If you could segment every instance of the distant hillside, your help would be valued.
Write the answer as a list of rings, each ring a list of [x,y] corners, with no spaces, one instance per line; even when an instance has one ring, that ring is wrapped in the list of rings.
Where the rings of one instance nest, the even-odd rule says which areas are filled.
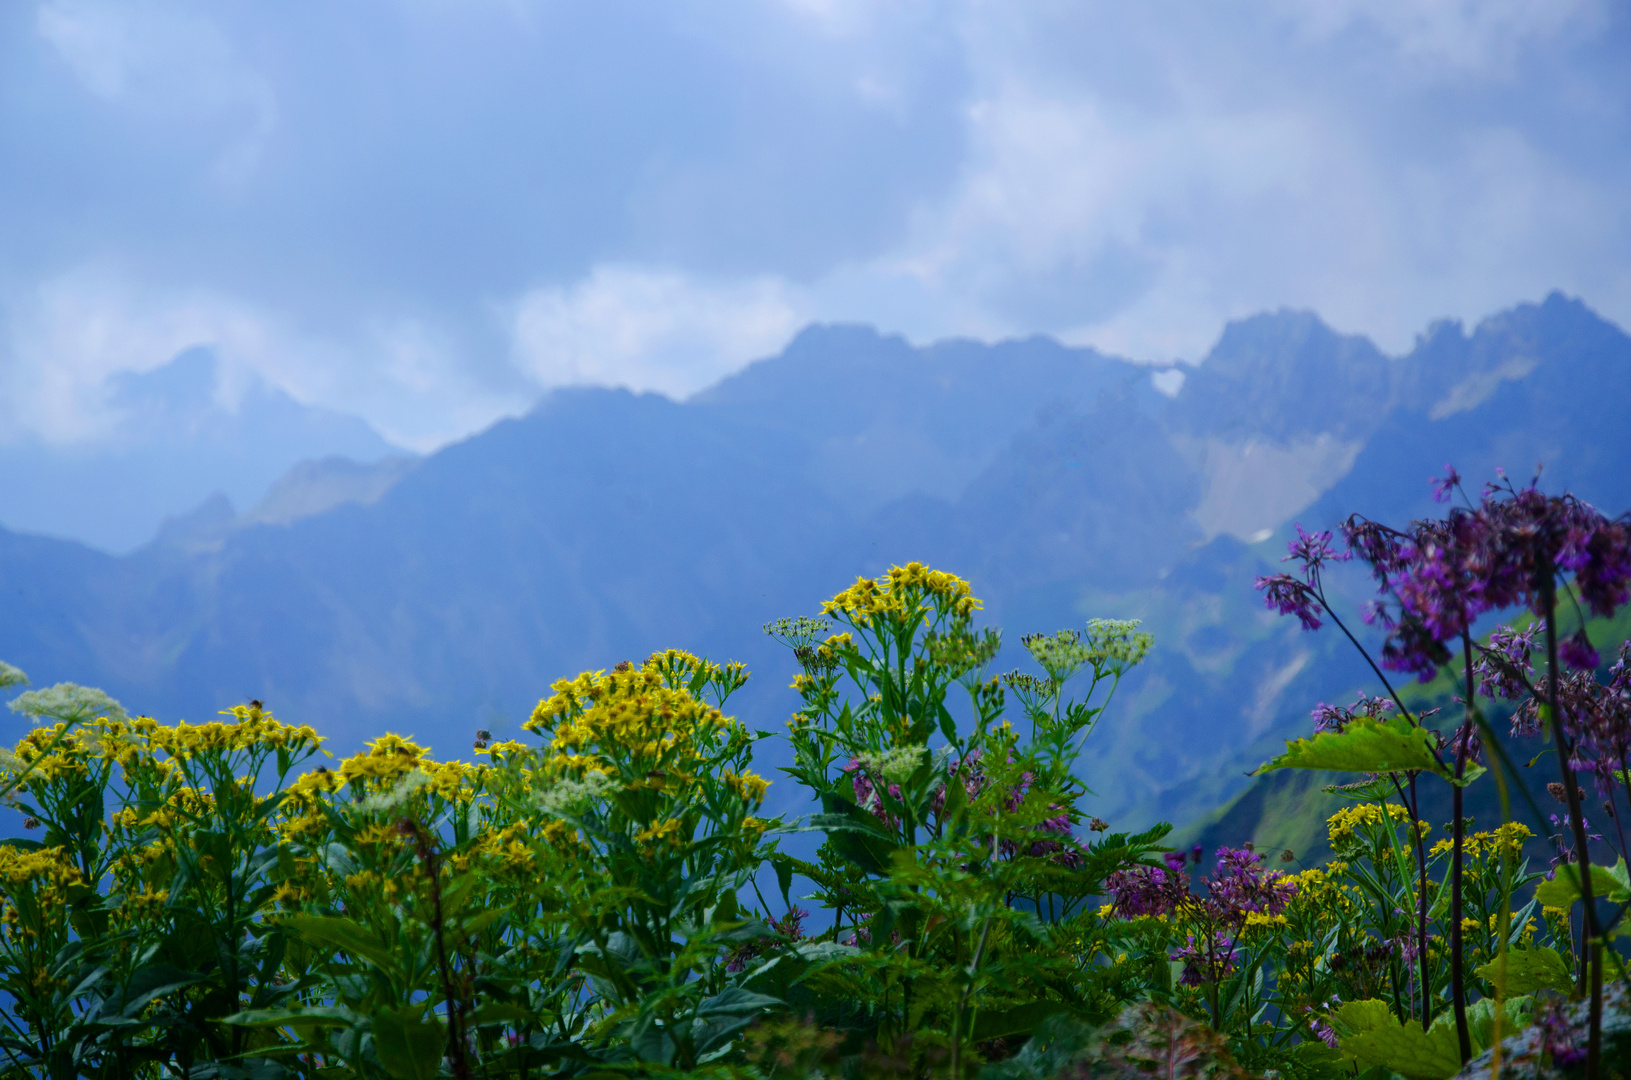
[[[239,511],[255,505],[282,474],[303,460],[337,456],[368,463],[401,453],[359,418],[301,404],[256,377],[228,396],[219,361],[209,349],[195,348],[150,372],[117,374],[108,382],[104,424],[94,437],[59,445],[0,431],[0,525],[13,530],[79,540],[110,552],[125,553],[153,539],[166,519],[185,515],[217,493]]]
[[[1611,408],[1631,398],[1631,339],[1577,302],[1556,295],[1487,320],[1470,335],[1454,324],[1433,327],[1409,355],[1393,359],[1304,313],[1282,312],[1235,323],[1172,399],[1154,391],[1148,368],[1040,338],[991,346],[956,341],[923,348],[859,327],[811,327],[786,349],[685,402],[598,388],[555,391],[532,412],[386,475],[334,465],[294,477],[259,516],[206,512],[134,554],[116,559],[70,544],[0,532],[0,588],[10,600],[0,654],[40,680],[99,683],[136,710],[199,719],[250,696],[329,733],[341,749],[387,729],[415,734],[449,756],[462,754],[476,728],[512,732],[553,679],[673,645],[746,662],[756,677],[735,703],[752,728],[778,731],[792,706],[790,658],[759,632],[770,618],[815,611],[823,597],[894,562],[921,558],[968,577],[1010,639],[1101,615],[1145,618],[1158,644],[1093,738],[1085,777],[1100,795],[1100,814],[1125,823],[1203,817],[1248,787],[1243,774],[1289,733],[1304,733],[1310,706],[1367,685],[1364,667],[1329,635],[1307,635],[1262,608],[1251,580],[1277,562],[1291,520],[1327,525],[1353,509],[1395,519],[1428,508],[1426,479],[1449,460],[1477,479],[1498,464],[1521,476],[1545,459],[1549,476],[1612,511],[1631,505],[1631,432]]]

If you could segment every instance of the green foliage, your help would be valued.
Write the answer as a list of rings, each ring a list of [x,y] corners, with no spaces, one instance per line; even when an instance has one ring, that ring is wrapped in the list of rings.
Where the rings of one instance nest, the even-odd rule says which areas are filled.
[[[1425,1033],[1415,1019],[1400,1023],[1387,1003],[1375,1000],[1349,1002],[1335,1012],[1333,1020],[1341,1036],[1340,1049],[1363,1065],[1383,1067],[1412,1080],[1446,1080],[1461,1070],[1461,1059],[1453,1026],[1439,1024]]]
[[[13,702],[39,724],[0,760],[4,793],[39,834],[0,845],[0,1048],[7,1076],[195,1077],[199,1080],[428,1080],[432,1077],[939,1077],[1350,1075],[1356,1062],[1421,1077],[1444,1076],[1448,902],[1443,844],[1375,784],[1327,823],[1335,860],[1290,876],[1256,868],[1287,900],[1224,917],[1195,898],[1156,915],[1123,902],[1131,882],[1169,873],[1182,893],[1195,863],[1161,849],[1169,826],[1128,834],[1094,817],[1077,765],[1120,680],[1152,647],[1134,623],[1108,620],[1023,641],[1039,672],[989,673],[1001,635],[972,624],[980,605],[962,579],[912,563],[838,593],[818,617],[772,624],[798,664],[787,773],[816,808],[796,822],[759,816],[770,781],[751,770],[756,733],[723,710],[747,672],[677,651],[556,682],[525,726],[530,741],[478,742],[475,763],[439,761],[410,739],[387,733],[347,760],[320,765],[318,733],[278,722],[255,702],[203,726],[131,718],[106,694],[64,683]],[[1569,989],[1571,883],[1565,870],[1526,906],[1512,899],[1535,882],[1521,853],[1527,831],[1512,825],[1468,836],[1462,895],[1477,1039],[1493,1038],[1495,982],[1506,1002],[1503,1031],[1528,1022],[1528,995]],[[1433,746],[1419,729],[1387,722],[1298,742],[1268,768],[1433,770]],[[1425,910],[1432,942],[1424,969],[1403,955],[1418,910]],[[793,832],[819,833],[820,848],[798,859],[779,846]],[[1623,866],[1603,871],[1602,896],[1631,896]],[[1411,857],[1418,846],[1431,869],[1424,885]],[[809,927],[800,900],[822,909]]]
[[[1459,780],[1435,752],[1436,740],[1435,733],[1399,715],[1385,718],[1357,717],[1341,731],[1322,732],[1309,739],[1289,740],[1285,752],[1259,767],[1256,774],[1287,768],[1379,774],[1416,771],[1432,773],[1459,785],[1471,784],[1485,771],[1481,766],[1469,765]]]

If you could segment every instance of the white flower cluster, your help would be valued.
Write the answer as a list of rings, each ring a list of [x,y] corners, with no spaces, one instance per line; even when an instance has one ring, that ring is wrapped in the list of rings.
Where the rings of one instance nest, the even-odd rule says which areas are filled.
[[[70,683],[60,683],[51,687],[22,694],[10,703],[10,709],[37,720],[79,723],[101,718],[125,723],[130,719],[121,704],[103,691]]]
[[[618,789],[620,785],[616,779],[604,772],[589,771],[581,781],[561,780],[539,792],[535,798],[536,805],[547,813],[556,816],[576,814],[586,808],[593,800]]]
[[[369,813],[384,813],[392,811],[406,802],[420,789],[432,783],[432,778],[421,769],[414,769],[399,778],[389,789],[375,792],[358,801],[356,805],[357,809]]]

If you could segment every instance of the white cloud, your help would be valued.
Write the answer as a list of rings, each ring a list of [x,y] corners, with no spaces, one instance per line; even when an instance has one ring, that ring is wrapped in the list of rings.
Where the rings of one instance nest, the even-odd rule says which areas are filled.
[[[127,270],[105,262],[81,266],[25,291],[6,296],[0,310],[0,441],[35,440],[61,446],[102,442],[118,437],[118,419],[107,402],[108,377],[121,371],[152,371],[193,346],[211,347],[221,363],[218,400],[233,410],[256,377],[304,403],[364,417],[392,443],[427,451],[528,407],[534,395],[517,386],[487,386],[472,374],[465,350],[425,319],[362,318],[324,333],[303,329],[256,304],[211,290],[142,287]]]
[[[808,315],[804,303],[783,281],[768,277],[732,282],[702,281],[674,271],[657,271],[628,266],[604,265],[571,287],[540,287],[527,292],[514,307],[513,328],[517,365],[545,387],[588,384],[618,385],[681,397],[704,387],[750,361],[779,350]]]
[[[1470,319],[1563,287],[1618,321],[1631,322],[1631,144],[1614,137],[1631,117],[1622,59],[1631,24],[1604,0],[1209,0],[1057,3],[687,0],[662,5],[362,0],[342,5],[213,5],[190,0],[40,0],[15,92],[0,97],[1,174],[0,427],[81,439],[96,430],[98,389],[110,370],[149,368],[200,342],[307,401],[360,413],[395,440],[424,449],[526,408],[540,387],[600,381],[682,396],[784,343],[804,320],[866,321],[922,339],[1048,332],[1148,361],[1200,358],[1228,319],[1282,306],[1307,307],[1396,351],[1440,315]]]

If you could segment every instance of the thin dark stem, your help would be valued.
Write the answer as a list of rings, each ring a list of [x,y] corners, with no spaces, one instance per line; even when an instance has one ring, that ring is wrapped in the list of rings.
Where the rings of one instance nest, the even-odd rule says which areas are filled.
[[[1621,815],[1616,811],[1614,803],[1617,789],[1610,787],[1607,811],[1614,820],[1620,841],[1620,856],[1625,859],[1631,859],[1631,848],[1628,849]],[[1631,777],[1631,765],[1627,764],[1626,754],[1622,750],[1620,757],[1622,768],[1621,773],[1622,777]]]
[[[1321,589],[1316,595],[1325,611],[1367,662],[1390,696],[1404,717],[1414,723],[1414,718],[1409,709],[1405,706],[1396,690],[1366,649],[1359,643],[1357,639],[1348,629],[1326,600]]]
[[[442,903],[439,882],[439,870],[434,851],[424,831],[416,822],[405,818],[398,827],[412,838],[418,857],[424,865],[430,882],[431,910],[430,925],[436,947],[439,972],[444,991],[449,1025],[449,1048],[453,1074],[456,1080],[473,1080],[467,1058],[462,1003],[455,990],[445,942]]]
[[[1601,1048],[1601,950],[1591,878],[1588,844],[1577,778],[1571,765],[1571,755],[1560,712],[1558,689],[1560,669],[1557,644],[1555,571],[1548,556],[1542,569],[1540,592],[1544,611],[1548,669],[1547,708],[1569,810],[1577,855],[1578,879],[1584,911],[1582,931],[1582,951],[1585,962],[1580,972],[1578,990],[1583,995],[1591,989],[1586,1080],[1596,1080],[1599,1072]]]
[[[1459,732],[1452,792],[1452,818],[1451,915],[1450,938],[1452,996],[1461,1060],[1464,1065],[1473,1056],[1466,1012],[1466,997],[1463,966],[1462,890],[1464,831],[1464,790],[1460,783],[1464,773],[1473,725],[1473,679],[1470,634],[1463,633],[1466,692],[1465,704],[1467,716]]]
[[[1412,772],[1409,778],[1411,829],[1414,835],[1418,866],[1418,898],[1417,907],[1418,929],[1418,963],[1422,1009],[1422,1026],[1425,1030],[1431,1027],[1432,1013],[1428,972],[1427,927],[1427,873],[1424,837],[1420,822],[1419,803],[1416,785],[1416,773]]]

